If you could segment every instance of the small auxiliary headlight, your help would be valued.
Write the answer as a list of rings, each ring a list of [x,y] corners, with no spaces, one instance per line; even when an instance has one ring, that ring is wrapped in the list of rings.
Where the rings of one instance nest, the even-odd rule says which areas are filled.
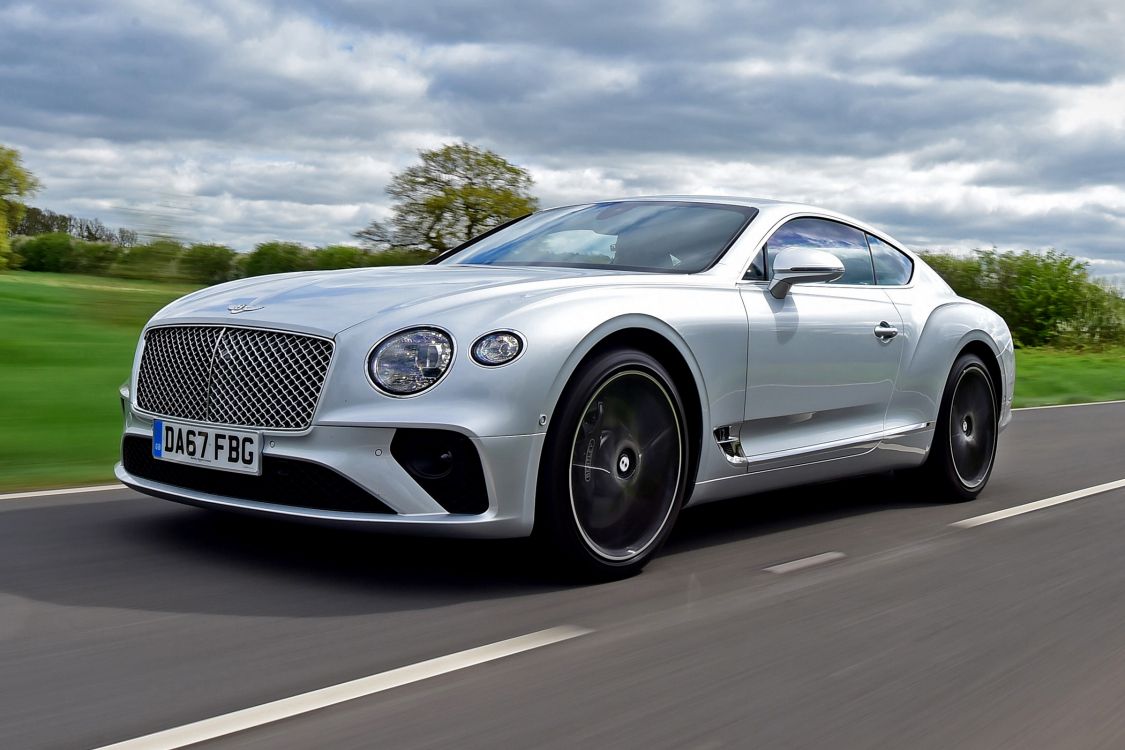
[[[523,342],[518,335],[510,331],[498,331],[481,336],[472,346],[471,355],[474,361],[485,366],[499,366],[512,361],[519,356],[523,348]]]

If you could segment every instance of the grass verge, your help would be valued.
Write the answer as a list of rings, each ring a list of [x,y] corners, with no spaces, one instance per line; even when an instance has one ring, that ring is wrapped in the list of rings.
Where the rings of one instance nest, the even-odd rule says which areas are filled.
[[[1047,349],[1024,349],[1016,351],[1016,382],[1015,407],[1063,404],[1125,399],[1125,347],[1117,347],[1102,351],[1076,352]]]
[[[122,417],[116,389],[128,378],[139,331],[147,319],[163,305],[195,287],[176,284],[54,274],[13,272],[0,274],[0,422],[0,491],[112,481],[112,466],[117,457]]]

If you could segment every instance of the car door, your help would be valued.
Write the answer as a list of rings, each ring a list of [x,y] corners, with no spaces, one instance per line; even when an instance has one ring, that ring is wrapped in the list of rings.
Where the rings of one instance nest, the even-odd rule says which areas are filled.
[[[786,222],[765,241],[740,287],[749,322],[749,337],[745,420],[740,431],[741,448],[753,467],[771,467],[771,458],[784,465],[856,455],[870,450],[878,441],[898,375],[902,348],[896,335],[902,320],[886,293],[876,285],[870,250],[863,232],[851,226],[824,218],[802,217]],[[782,299],[776,299],[767,289],[772,257],[787,247],[809,247],[829,251],[843,261],[846,273],[836,282],[794,285]]]

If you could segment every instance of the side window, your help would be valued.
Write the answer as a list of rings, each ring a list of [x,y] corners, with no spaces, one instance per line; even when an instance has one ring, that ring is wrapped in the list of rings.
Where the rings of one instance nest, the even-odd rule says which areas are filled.
[[[831,283],[871,285],[875,283],[871,254],[864,233],[859,230],[844,224],[826,219],[810,218],[799,218],[786,223],[771,236],[765,247],[767,271],[772,271],[773,260],[780,251],[793,247],[820,249],[834,254],[844,264],[845,272],[841,278]]]
[[[908,256],[868,233],[867,240],[871,250],[877,281],[881,285],[904,285],[910,281],[913,271],[913,262]]]

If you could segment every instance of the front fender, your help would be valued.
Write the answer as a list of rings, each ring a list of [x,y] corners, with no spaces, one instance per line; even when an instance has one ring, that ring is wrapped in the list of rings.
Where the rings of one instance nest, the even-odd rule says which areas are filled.
[[[582,362],[599,344],[615,334],[631,330],[644,330],[660,336],[673,346],[687,365],[695,385],[695,393],[681,394],[683,398],[694,398],[700,405],[703,424],[710,424],[710,412],[706,381],[695,355],[683,337],[667,322],[649,315],[632,313],[620,315],[604,322],[588,333],[574,348],[551,385],[548,395],[548,401],[557,406],[567,385]]]

